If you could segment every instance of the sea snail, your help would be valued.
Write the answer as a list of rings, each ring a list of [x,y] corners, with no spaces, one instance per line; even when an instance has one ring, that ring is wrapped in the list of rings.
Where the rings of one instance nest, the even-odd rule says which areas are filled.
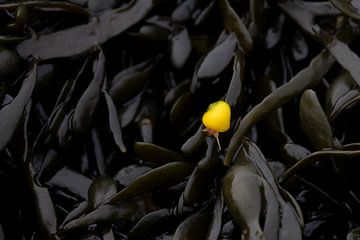
[[[231,112],[230,107],[228,103],[224,101],[218,101],[209,105],[207,111],[203,114],[202,118],[202,122],[205,127],[206,127],[203,131],[208,132],[206,133],[210,136],[214,136],[218,144],[220,151],[221,149],[220,143],[218,137],[220,132],[224,132],[228,130],[230,128],[230,124]]]

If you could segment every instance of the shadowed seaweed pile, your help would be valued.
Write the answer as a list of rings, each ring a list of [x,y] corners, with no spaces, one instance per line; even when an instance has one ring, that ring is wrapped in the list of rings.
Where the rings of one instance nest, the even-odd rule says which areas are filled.
[[[302,1],[298,0],[176,0],[130,0],[7,1],[1,0],[0,10],[0,239],[135,239],[188,239],[192,240],[241,239],[250,240],[343,239],[354,240],[360,238],[360,192],[359,181],[360,131],[359,124],[360,76],[359,40],[360,6],[357,0]],[[201,118],[209,105],[220,100],[228,102],[231,112],[230,124],[209,136]],[[206,116],[207,123],[215,124],[212,113]],[[219,146],[213,136],[219,137]]]

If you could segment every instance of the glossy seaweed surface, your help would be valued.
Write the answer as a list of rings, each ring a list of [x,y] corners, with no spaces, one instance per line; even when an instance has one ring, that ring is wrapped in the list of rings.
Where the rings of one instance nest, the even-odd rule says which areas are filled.
[[[278,240],[360,239],[360,109],[358,104],[360,100],[360,5],[358,0],[302,1],[298,0],[115,0],[22,1],[0,1],[0,239],[39,240],[43,239],[164,240],[226,240]],[[230,106],[231,115],[227,105],[208,105],[223,100]],[[203,119],[217,129],[204,129]],[[221,123],[217,122],[219,112],[225,114]]]

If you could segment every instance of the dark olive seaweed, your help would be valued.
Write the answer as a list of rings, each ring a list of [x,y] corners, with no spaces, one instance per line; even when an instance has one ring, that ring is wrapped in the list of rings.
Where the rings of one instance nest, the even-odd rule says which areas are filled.
[[[308,88],[314,87],[318,83],[331,67],[334,63],[334,58],[330,56],[328,52],[324,51],[312,60],[310,65],[299,73],[287,83],[277,89],[269,95],[259,104],[255,107],[242,119],[240,124],[231,140],[224,162],[227,166],[230,164],[237,150],[246,134],[254,124],[267,114],[287,103],[287,102],[291,100]]]
[[[213,173],[216,168],[220,166],[220,162],[218,161],[219,155],[215,141],[217,141],[214,139],[209,137],[206,139],[207,149],[204,158],[203,158],[198,162],[198,166],[200,170],[206,173]]]
[[[179,132],[183,130],[184,126],[188,123],[189,118],[190,118],[192,113],[195,100],[193,94],[189,92],[187,92],[180,96],[177,100],[172,107],[170,111],[170,121],[171,123]]]
[[[210,173],[202,170],[198,167],[196,167],[193,171],[192,175],[191,175],[184,191],[183,198],[184,203],[182,203],[186,206],[191,206],[195,204],[201,200],[206,196],[207,188],[206,188],[210,183]]]
[[[253,46],[253,41],[249,32],[243,22],[236,13],[235,11],[230,4],[228,0],[219,0],[219,4],[223,14],[225,29],[229,31],[233,31],[235,34],[239,42],[241,47],[245,54],[247,54],[252,50]]]
[[[236,45],[236,39],[234,34],[231,34],[225,38],[225,40],[218,45],[211,51],[206,55],[202,62],[201,62],[197,71],[197,76],[200,78],[205,78],[214,77],[221,73],[224,69],[230,62],[233,57],[233,53],[235,49]]]
[[[325,108],[330,122],[332,122],[338,116],[343,112],[350,109],[358,104],[360,92],[359,88],[355,82],[347,71],[344,71],[338,75],[334,80],[330,86],[327,91],[326,100],[326,104]]]
[[[170,52],[171,57],[171,61],[174,67],[178,68],[182,68],[185,64],[190,55],[191,51],[191,43],[188,32],[186,28],[182,27],[182,28],[177,29],[173,37],[172,35],[171,44],[171,54]]]
[[[224,200],[222,192],[218,192],[214,206],[211,223],[210,222],[208,233],[205,239],[210,240],[215,240],[219,237],[221,232],[222,220],[224,204]]]
[[[114,10],[111,12],[106,12],[95,21],[91,21],[89,24],[77,26],[47,35],[43,35],[36,39],[29,39],[24,41],[17,46],[17,50],[20,55],[25,58],[32,56],[36,56],[43,60],[48,59],[73,56],[77,54],[81,54],[105,42],[111,38],[119,34],[140,20],[153,8],[153,1],[144,0],[146,1],[133,1],[127,6],[121,9]],[[46,44],[46,48],[42,47]]]
[[[314,152],[306,157],[295,164],[284,173],[281,180],[284,181],[286,180],[293,175],[298,171],[305,167],[310,165],[313,163],[322,159],[323,159],[327,160],[332,158],[330,157],[343,159],[344,158],[350,158],[350,159],[359,155],[360,151],[358,150],[351,151],[333,150],[329,150],[325,151],[320,151]]]
[[[129,125],[134,119],[137,113],[139,107],[141,103],[141,94],[142,96],[141,92],[140,94],[136,96],[128,102],[124,104],[119,108],[118,109],[118,115],[120,122],[121,127],[125,127]]]
[[[39,240],[43,239],[156,240],[187,239],[202,240],[264,239],[279,240],[358,239],[360,199],[359,176],[360,137],[359,120],[360,87],[359,56],[360,5],[357,0],[245,0],[109,0],[11,1],[0,0],[0,193],[0,239]]]
[[[200,126],[200,127],[195,134],[188,139],[182,146],[181,149],[183,153],[185,156],[189,156],[195,153],[201,146],[204,142],[206,138],[207,134],[203,131],[204,126]]]
[[[330,0],[331,3],[336,7],[344,14],[351,17],[356,19],[360,19],[360,6],[355,2],[357,1],[346,1],[334,0]]]
[[[106,200],[106,203],[115,203],[124,199],[126,199],[148,192],[152,191],[157,188],[165,187],[179,182],[189,175],[193,168],[189,163],[179,162],[172,162],[152,170],[141,176],[140,176],[118,193],[110,198]]]
[[[142,160],[162,165],[173,162],[183,162],[187,160],[178,153],[162,147],[150,143],[136,142],[134,145],[134,150],[136,155]]]
[[[144,214],[144,206],[141,199],[140,200],[134,199],[136,200],[129,200],[125,202],[120,205],[107,205],[100,207],[89,213],[77,219],[71,221],[58,230],[57,235],[61,236],[65,235],[72,231],[76,229],[81,229],[86,227],[92,224],[97,223],[99,224],[113,221],[126,220],[130,220],[131,222],[135,222],[139,220]]]
[[[239,158],[226,174],[223,186],[224,198],[234,219],[242,228],[242,233],[245,239],[262,239],[266,238],[275,239],[301,239],[301,228],[303,223],[302,214],[296,202],[291,198],[283,198],[284,194],[290,196],[287,192],[278,185],[263,155],[254,143],[245,140],[243,148],[240,151]],[[263,202],[266,202],[265,221],[263,229],[260,225],[260,216]],[[242,192],[238,191],[242,188]]]
[[[237,223],[241,225],[245,239],[255,238],[260,239],[264,238],[264,235],[260,227],[259,219],[261,210],[261,193],[259,183],[261,182],[258,176],[254,172],[253,166],[245,165],[247,166],[234,165],[227,173],[224,180],[224,196],[226,204],[228,207],[230,212]],[[242,189],[241,193],[236,191],[235,188]]]
[[[173,240],[177,240],[186,239],[192,240],[199,239],[203,239],[206,237],[206,233],[211,219],[208,217],[213,207],[213,204],[208,204],[208,205],[196,213],[195,213],[184,220],[178,227],[175,232]]]

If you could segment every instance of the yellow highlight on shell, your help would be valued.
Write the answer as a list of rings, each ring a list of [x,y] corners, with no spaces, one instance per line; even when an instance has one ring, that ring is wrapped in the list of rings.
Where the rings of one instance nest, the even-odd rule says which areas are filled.
[[[202,118],[202,122],[207,129],[212,130],[216,132],[223,132],[227,131],[230,127],[231,112],[230,107],[228,103],[224,101],[218,101],[209,105],[209,106],[207,110],[204,114]]]

